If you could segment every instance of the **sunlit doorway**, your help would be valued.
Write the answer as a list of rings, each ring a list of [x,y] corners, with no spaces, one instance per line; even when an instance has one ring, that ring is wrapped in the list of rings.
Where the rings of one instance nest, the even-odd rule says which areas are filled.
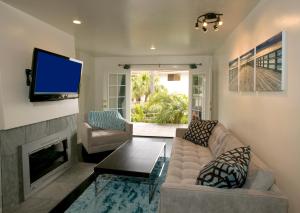
[[[142,71],[131,71],[131,101],[130,105],[131,113],[131,121],[134,123],[133,128],[133,134],[137,136],[168,137],[174,137],[175,135],[176,128],[181,127],[187,127],[189,119],[189,70],[169,70],[149,71],[146,70]]]

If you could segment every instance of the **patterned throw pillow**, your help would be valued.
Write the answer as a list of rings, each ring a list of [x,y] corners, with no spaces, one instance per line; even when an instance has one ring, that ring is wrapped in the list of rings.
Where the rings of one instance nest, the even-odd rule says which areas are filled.
[[[250,146],[246,147],[242,147],[234,149],[230,151],[226,152],[218,157],[217,159],[212,161],[205,166],[200,172],[199,176],[198,176],[196,184],[201,185],[210,186],[220,188],[239,188],[243,186],[245,182],[247,177],[248,167],[250,159]]]
[[[184,135],[183,138],[192,142],[200,145],[206,147],[208,146],[208,141],[212,131],[215,126],[217,125],[218,121],[203,120],[199,120],[195,119],[197,120],[192,120],[188,128],[188,129]]]

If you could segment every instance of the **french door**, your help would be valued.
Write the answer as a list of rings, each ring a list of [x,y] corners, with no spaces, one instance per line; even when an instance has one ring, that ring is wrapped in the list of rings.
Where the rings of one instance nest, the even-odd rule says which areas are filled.
[[[210,78],[209,73],[205,72],[195,72],[191,69],[189,72],[189,120],[196,117],[202,119],[210,119]],[[108,84],[108,109],[117,111],[126,119],[130,120],[130,96],[131,98],[130,89],[130,71],[126,72],[114,73],[109,73]]]
[[[126,117],[126,112],[127,108],[126,99],[127,86],[126,77],[126,73],[111,73],[109,74],[108,85],[108,109],[118,111],[125,119]]]
[[[192,119],[196,118],[201,119],[210,119],[210,87],[208,75],[207,73],[193,73],[193,71],[190,71],[190,98],[189,96],[190,103],[189,118]]]

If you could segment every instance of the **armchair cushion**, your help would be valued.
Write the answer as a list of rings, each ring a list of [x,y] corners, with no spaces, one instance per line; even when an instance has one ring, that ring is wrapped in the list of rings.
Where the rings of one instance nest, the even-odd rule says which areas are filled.
[[[126,122],[120,114],[119,112],[115,111],[92,111],[88,113],[88,122],[93,128],[100,129],[123,130],[122,131],[126,130],[125,129],[125,122]]]

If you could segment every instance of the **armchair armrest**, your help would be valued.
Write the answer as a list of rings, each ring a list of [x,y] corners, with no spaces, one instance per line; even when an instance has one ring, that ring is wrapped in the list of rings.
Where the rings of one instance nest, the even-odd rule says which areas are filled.
[[[92,128],[87,122],[83,122],[82,129],[82,144],[84,145],[87,150],[88,148],[88,144],[90,143],[88,143],[91,138],[92,134]]]
[[[133,134],[133,124],[132,123],[125,120],[125,130],[131,137]]]
[[[206,213],[231,213],[235,212],[252,213],[288,213],[288,202],[287,198],[277,193],[270,191],[265,192],[261,191],[245,189],[222,189],[196,185],[183,185],[164,183],[161,188],[160,213],[179,213],[183,212],[187,213],[191,212]]]
[[[183,137],[184,135],[187,130],[187,128],[176,128],[176,137],[184,138]]]

